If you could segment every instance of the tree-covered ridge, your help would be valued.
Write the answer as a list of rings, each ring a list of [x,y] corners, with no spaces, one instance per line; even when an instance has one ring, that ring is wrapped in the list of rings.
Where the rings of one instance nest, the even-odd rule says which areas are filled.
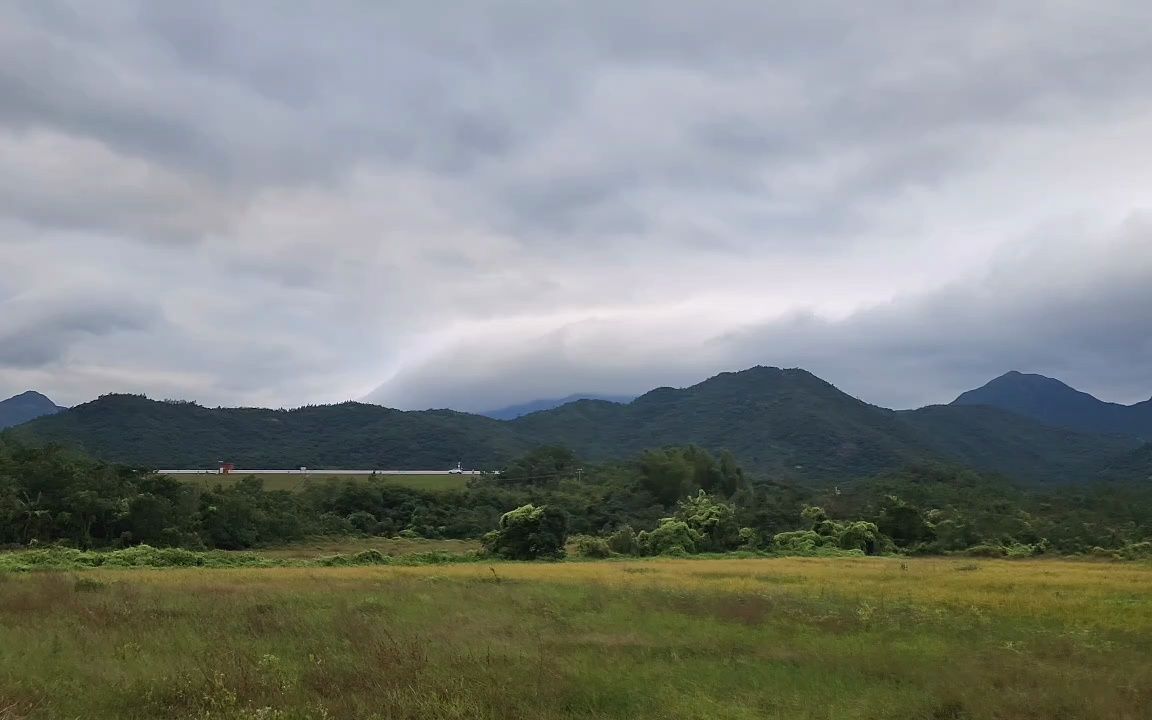
[[[760,367],[736,373],[725,373],[686,389],[659,388],[626,405],[586,399],[507,422],[448,410],[406,412],[360,403],[278,410],[251,408],[206,408],[190,403],[157,402],[138,396],[111,395],[12,431],[28,443],[56,442],[81,449],[97,457],[149,467],[211,467],[221,459],[242,467],[428,469],[453,467],[459,461],[472,468],[492,469],[541,444],[569,447],[582,458],[600,462],[633,456],[649,448],[693,444],[715,453],[729,450],[745,469],[759,475],[815,485],[879,473],[917,462],[952,462],[1033,482],[1072,482],[1094,479],[1137,445],[1136,440],[1074,433],[988,407],[940,406],[902,413],[865,404],[805,371]]]
[[[493,467],[529,447],[503,423],[479,416],[444,410],[405,412],[369,404],[350,402],[326,406],[308,406],[290,410],[255,408],[206,408],[190,402],[155,401],[139,395],[107,395],[68,411],[13,430],[22,439],[33,442],[56,442],[117,462],[159,468],[212,468],[222,459],[249,468],[325,467],[329,468],[446,469],[465,459],[477,467]]]
[[[255,476],[229,486],[204,489],[144,470],[100,462],[57,447],[31,448],[0,438],[0,545],[16,546],[61,543],[80,548],[125,547],[138,544],[195,549],[241,549],[280,544],[318,535],[351,535],[486,539],[492,553],[509,557],[546,557],[561,555],[565,535],[579,535],[581,551],[591,555],[720,552],[740,549],[808,553],[836,551],[928,553],[971,552],[986,554],[1099,553],[1138,556],[1152,548],[1152,485],[1125,483],[1022,489],[997,478],[944,466],[916,466],[868,479],[817,489],[752,478],[729,456],[715,456],[696,446],[651,449],[630,460],[597,464],[584,462],[561,448],[539,448],[509,464],[506,473],[478,476],[464,491],[422,491],[391,485],[382,477],[310,484],[298,492],[267,491]]]
[[[1095,479],[1112,460],[1138,445],[1133,439],[1081,434],[1045,425],[1008,412],[986,407],[942,406],[898,412],[863,403],[804,370],[759,367],[735,373],[725,373],[686,389],[660,388],[624,405],[583,401],[516,420],[511,424],[537,441],[567,445],[585,457],[610,459],[665,445],[696,444],[715,452],[730,450],[748,470],[801,482],[814,483],[878,473],[915,462],[934,461],[954,462],[1032,482],[1071,481]]]

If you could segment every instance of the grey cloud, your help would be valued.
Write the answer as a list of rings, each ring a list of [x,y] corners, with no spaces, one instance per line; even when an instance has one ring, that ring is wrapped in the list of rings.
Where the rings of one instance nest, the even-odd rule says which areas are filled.
[[[1082,221],[1091,234],[1140,206],[1150,177],[1131,149],[1147,146],[1152,60],[1146,41],[1152,6],[1128,0],[1015,7],[996,2],[753,3],[742,0],[595,2],[488,0],[445,8],[417,2],[369,3],[198,2],[22,0],[0,6],[0,286],[48,308],[38,331],[9,319],[9,363],[60,367],[56,375],[23,374],[5,382],[57,382],[77,399],[112,388],[188,395],[212,403],[340,400],[397,373],[375,397],[399,404],[480,407],[572,391],[630,392],[756,363],[807,365],[870,400],[903,405],[938,399],[1010,366],[1055,372],[1105,393],[1131,396],[1146,382],[1145,274],[1128,281],[1116,265],[1092,266],[1092,241],[1081,242],[1069,262],[1095,268],[1058,289],[1034,285],[1055,272],[1050,264],[1014,265],[993,256],[1046,222]],[[88,310],[93,277],[152,308],[164,320],[92,330],[49,321]],[[467,369],[452,348],[469,348]]]
[[[792,363],[810,368],[865,399],[902,408],[952,400],[954,396],[1013,368],[1052,375],[1112,400],[1134,402],[1152,395],[1152,316],[1138,309],[1152,306],[1152,225],[1129,227],[1120,239],[1097,241],[1098,255],[1091,257],[1050,254],[1041,249],[1006,262],[986,275],[920,297],[862,311],[842,321],[790,325],[773,324],[729,338],[732,356],[746,361],[780,352]]]
[[[94,12],[81,3],[23,3],[8,11],[8,23],[28,36],[6,53],[1,116],[22,126],[48,124],[65,132],[96,137],[127,155],[140,155],[168,166],[211,174],[242,195],[265,183],[310,183],[363,162],[400,163],[467,177],[527,233],[595,236],[618,222],[625,233],[647,228],[633,209],[637,190],[679,188],[706,198],[732,185],[755,189],[763,165],[852,148],[869,150],[881,168],[869,175],[870,187],[900,185],[946,170],[964,151],[919,156],[894,173],[886,156],[926,133],[946,145],[960,133],[1005,122],[1034,122],[1053,112],[1083,112],[1110,96],[1132,96],[1150,80],[1141,21],[1150,14],[1135,3],[1116,4],[1128,17],[1108,22],[1074,5],[1056,5],[1021,26],[1019,14],[991,3],[879,4],[864,11],[831,2],[797,6],[634,2],[622,6],[488,2],[455,9],[450,16],[415,3],[332,9],[305,4],[286,15],[276,3],[199,3],[194,6],[128,2]],[[630,90],[637,126],[678,128],[685,142],[665,141],[639,156],[628,147],[644,138],[582,123],[596,92],[616,75],[656,69],[681,86],[663,90],[644,80]],[[561,187],[525,191],[524,183],[548,183],[548,179],[519,173],[566,123],[598,140],[600,165],[554,181]],[[817,235],[828,207],[853,202],[848,192],[814,202],[799,231]],[[674,100],[694,84],[708,90],[685,106]],[[712,139],[692,143],[698,125]]]
[[[445,354],[397,376],[369,397],[411,408],[450,406],[479,410],[498,400],[561,396],[575,387],[592,387],[601,392],[638,394],[659,385],[687,385],[722,371],[762,364],[807,368],[859,398],[889,407],[906,408],[944,402],[1010,369],[1047,373],[1114,401],[1135,402],[1152,395],[1152,315],[1142,310],[1152,306],[1152,226],[1135,222],[1118,238],[1099,241],[1100,255],[1090,259],[1038,249],[1006,261],[977,277],[924,294],[861,310],[835,321],[802,310],[768,322],[724,332],[697,331],[688,324],[674,354],[655,347],[644,362],[618,362],[611,356],[596,364],[585,359],[596,347],[582,347],[573,326],[522,339],[494,351],[478,343],[455,346]],[[646,343],[645,329],[624,319],[608,322],[608,333],[618,343]],[[477,358],[463,373],[449,367],[455,357]]]
[[[20,296],[0,303],[0,366],[15,368],[32,368],[59,363],[65,360],[71,348],[89,337],[106,336],[125,331],[143,331],[153,327],[159,319],[154,309],[132,299],[74,295],[66,300],[57,297],[46,301],[42,298]]]

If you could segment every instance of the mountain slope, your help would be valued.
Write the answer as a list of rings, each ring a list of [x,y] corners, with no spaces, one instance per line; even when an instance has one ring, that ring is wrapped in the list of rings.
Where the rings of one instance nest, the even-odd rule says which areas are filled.
[[[835,476],[892,467],[918,454],[897,414],[853,399],[806,371],[760,367],[736,373],[724,373],[687,389],[658,388],[623,406],[592,402],[580,402],[522,418],[511,423],[521,432],[544,442],[565,443],[587,458],[617,457],[664,445],[694,443],[713,450],[729,449],[749,467],[784,475]]]
[[[447,469],[460,461],[475,467],[490,467],[527,448],[502,422],[447,410],[405,412],[357,402],[286,410],[251,408],[206,408],[190,403],[160,402],[133,395],[108,395],[58,415],[42,418],[12,431],[20,438],[35,441],[51,441],[77,447],[103,459],[153,467],[210,468],[222,459],[249,468],[325,467],[330,468]]]
[[[66,409],[58,406],[45,396],[35,391],[28,391],[0,402],[0,429],[16,426],[40,417],[57,413]]]
[[[1152,483],[1152,443],[1149,443],[1134,451],[1116,459],[1105,471],[1105,477],[1112,480],[1127,481],[1138,481]]]
[[[556,408],[571,403],[583,400],[596,400],[620,404],[629,403],[633,398],[629,396],[607,396],[592,394],[574,394],[563,398],[555,399],[541,399],[509,406],[494,410],[484,411],[478,414],[498,420],[512,420],[533,413]]]
[[[291,410],[209,409],[188,403],[157,402],[134,396],[107,396],[59,415],[41,418],[13,432],[34,442],[55,441],[77,445],[99,457],[155,467],[209,467],[222,458],[244,467],[339,467],[417,469],[449,467],[459,460],[472,467],[491,468],[532,447],[545,444],[567,445],[591,461],[624,458],[654,447],[693,443],[714,451],[729,449],[746,468],[759,475],[818,483],[869,475],[920,461],[951,461],[1033,482],[1089,480],[1139,444],[1135,439],[1079,434],[994,408],[953,405],[898,412],[866,404],[803,370],[760,367],[734,373],[724,373],[686,389],[658,388],[627,404],[585,399],[506,422],[450,411],[405,412],[356,403]]]
[[[914,428],[919,445],[940,457],[946,457],[974,469],[996,472],[1012,477],[1037,482],[1063,482],[1098,478],[1107,467],[1137,445],[1138,441],[1121,436],[1094,435],[1046,425],[998,408],[982,406],[933,406],[900,413]]]
[[[1029,481],[1067,481],[1096,476],[1112,459],[1136,446],[1135,440],[1073,433],[993,408],[944,406],[899,412],[873,406],[852,397],[804,370],[759,367],[735,373],[725,373],[686,389],[660,388],[623,407],[585,401],[528,416],[511,423],[538,441],[567,444],[585,457],[602,458],[634,453],[649,447],[692,442],[713,450],[729,449],[750,468],[792,478],[822,480],[874,473],[922,460],[947,460]]]
[[[995,379],[980,388],[961,394],[952,405],[983,405],[995,407],[1029,417],[1049,425],[1082,432],[1112,434],[1125,434],[1152,440],[1152,400],[1129,406],[1101,401],[1090,394],[1079,391],[1053,378],[1013,371]]]

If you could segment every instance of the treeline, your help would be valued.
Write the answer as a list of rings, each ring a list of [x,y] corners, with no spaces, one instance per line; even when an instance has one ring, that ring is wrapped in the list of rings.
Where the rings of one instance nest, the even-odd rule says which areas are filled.
[[[393,536],[439,538],[484,538],[494,553],[511,556],[545,541],[554,547],[535,556],[555,555],[555,538],[572,538],[581,554],[684,554],[738,550],[813,553],[832,551],[931,553],[961,552],[1003,556],[1047,553],[1140,556],[1152,553],[1152,489],[1145,484],[1113,484],[1024,490],[1001,479],[950,467],[922,466],[839,486],[806,488],[749,477],[729,454],[714,455],[694,446],[650,450],[629,461],[588,465],[564,448],[540,448],[519,458],[496,474],[480,476],[460,491],[424,491],[393,485],[383,478],[308,483],[297,492],[267,490],[256,477],[243,478],[230,485],[205,489],[147,471],[99,462],[57,447],[29,448],[0,435],[0,544],[14,546],[61,543],[80,548],[148,546],[239,550],[286,543],[314,536]]]

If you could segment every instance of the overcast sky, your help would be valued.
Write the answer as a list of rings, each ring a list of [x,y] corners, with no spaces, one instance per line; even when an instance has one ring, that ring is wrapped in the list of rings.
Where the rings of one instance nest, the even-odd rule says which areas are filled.
[[[68,405],[116,390],[216,404],[285,406],[363,398],[397,407],[480,409],[575,392],[634,393],[759,364],[804,367],[869,402],[898,408],[945,401],[1010,369],[1048,373],[1109,400],[1132,402],[1152,396],[1152,7],[1142,0],[767,2],[752,0],[495,1],[171,2],[0,0],[0,398],[33,387]]]

